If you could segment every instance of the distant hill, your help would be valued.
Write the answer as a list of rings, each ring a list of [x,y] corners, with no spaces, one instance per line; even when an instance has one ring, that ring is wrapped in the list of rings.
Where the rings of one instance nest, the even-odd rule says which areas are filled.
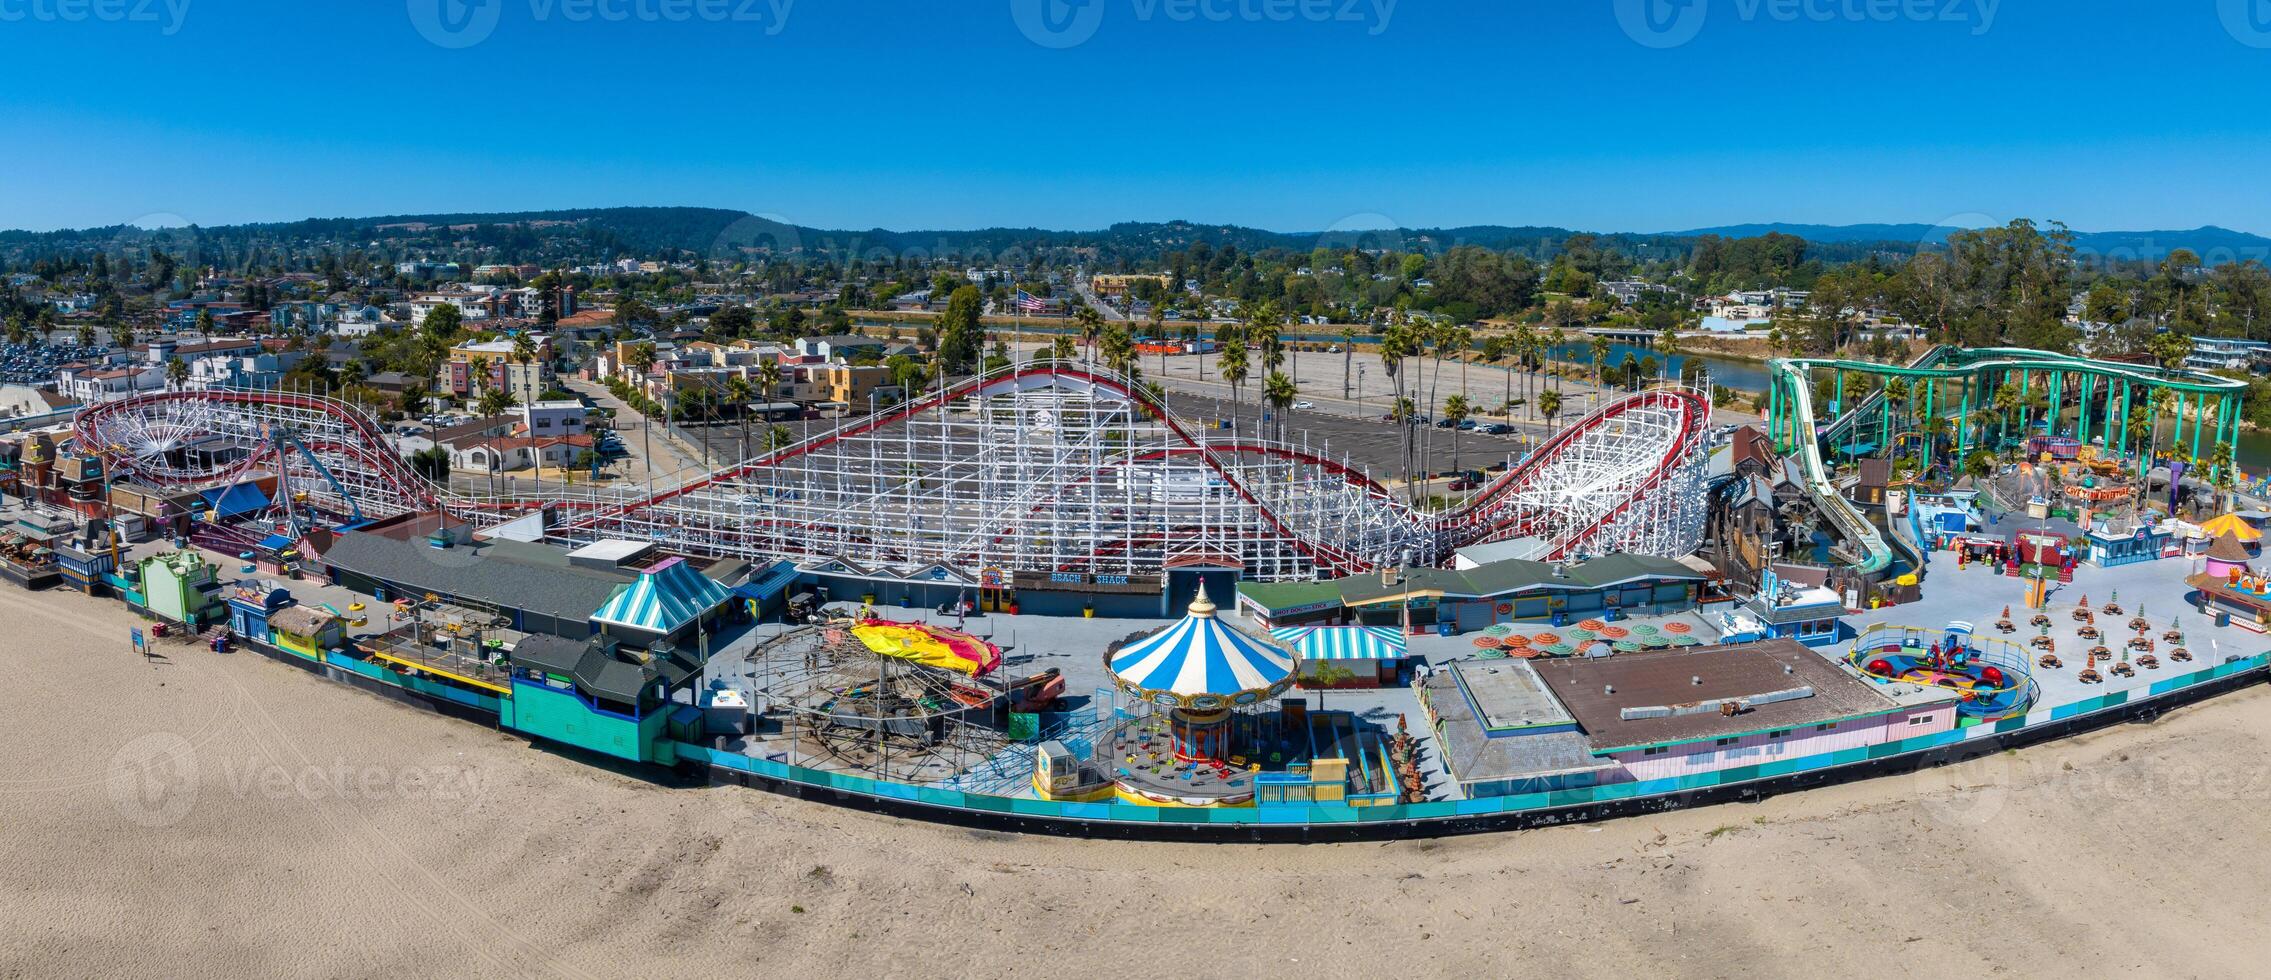
[[[2178,247],[2192,250],[2210,265],[2253,259],[2271,262],[2271,237],[2214,226],[2188,230],[2075,232],[2074,247],[2084,255],[2130,259],[2159,260]],[[1795,235],[1815,244],[1897,242],[1942,244],[1958,228],[1920,224],[1877,224],[1833,225],[1782,223],[1759,223],[1724,226],[1666,233],[1670,237],[1691,238],[1706,235],[1729,237],[1753,237],[1773,232]]]
[[[1955,228],[1918,224],[1853,224],[1752,223],[1665,232],[1586,232],[1558,227],[1481,225],[1441,228],[1281,232],[1235,225],[1185,221],[1125,222],[1094,230],[1056,230],[1031,227],[933,230],[827,229],[785,223],[730,209],[699,207],[622,207],[489,213],[446,213],[336,218],[195,228],[169,238],[218,246],[311,245],[330,248],[384,240],[428,248],[463,242],[492,248],[503,256],[536,259],[567,251],[648,255],[690,253],[717,258],[762,252],[866,256],[918,254],[989,259],[1078,248],[1100,263],[1148,261],[1199,245],[1243,251],[1365,248],[1436,251],[1467,244],[1548,260],[1576,235],[1592,235],[1600,245],[1643,260],[1682,258],[1703,235],[1742,238],[1778,232],[1807,239],[1810,258],[1839,263],[1869,254],[1902,255],[1943,242]],[[2155,261],[2176,248],[2190,248],[2212,264],[2253,258],[2271,261],[2271,237],[2210,226],[2188,231],[2076,232],[2076,247],[2086,254]],[[40,232],[0,230],[0,248],[44,252],[170,237],[125,226]]]

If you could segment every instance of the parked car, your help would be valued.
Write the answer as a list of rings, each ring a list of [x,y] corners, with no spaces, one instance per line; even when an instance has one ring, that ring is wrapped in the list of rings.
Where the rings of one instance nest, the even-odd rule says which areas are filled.
[[[1479,424],[1476,420],[1470,419],[1462,419],[1457,423],[1457,428],[1462,431],[1472,431],[1478,428]]]
[[[1505,423],[1490,423],[1481,427],[1481,431],[1486,434],[1497,435],[1501,435],[1510,434],[1513,430],[1512,426]]]
[[[1455,423],[1448,418],[1433,421],[1434,427],[1446,429],[1453,428]]]
[[[1297,401],[1291,404],[1291,408],[1298,410],[1311,410],[1315,408],[1315,403],[1308,401]]]

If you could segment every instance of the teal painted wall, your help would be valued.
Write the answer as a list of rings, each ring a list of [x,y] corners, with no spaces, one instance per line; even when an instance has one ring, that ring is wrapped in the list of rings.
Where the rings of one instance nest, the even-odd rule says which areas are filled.
[[[627,760],[672,763],[676,760],[675,746],[663,738],[668,714],[659,710],[638,721],[595,711],[573,692],[514,680],[512,697],[506,700],[503,722],[508,728]]]

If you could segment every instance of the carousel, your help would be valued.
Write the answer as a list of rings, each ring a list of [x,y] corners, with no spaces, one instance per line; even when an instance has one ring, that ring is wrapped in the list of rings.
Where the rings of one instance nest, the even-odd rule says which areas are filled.
[[[1106,665],[1116,685],[1152,709],[1123,724],[1113,736],[1107,770],[1125,800],[1156,805],[1214,806],[1252,802],[1260,759],[1248,760],[1247,747],[1279,744],[1279,713],[1251,711],[1283,694],[1294,682],[1294,655],[1271,640],[1242,633],[1217,618],[1215,605],[1202,593],[1190,605],[1186,616],[1168,628],[1118,644],[1106,654]]]

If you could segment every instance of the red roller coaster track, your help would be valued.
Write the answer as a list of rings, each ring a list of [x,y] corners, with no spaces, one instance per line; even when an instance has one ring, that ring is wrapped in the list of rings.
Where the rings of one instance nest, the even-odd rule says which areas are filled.
[[[433,485],[390,450],[377,423],[337,400],[297,393],[227,389],[158,392],[100,404],[82,411],[73,423],[78,445],[95,448],[120,471],[159,485],[207,487],[237,482],[266,466],[279,466],[275,448],[257,449],[202,472],[182,473],[146,462],[134,449],[106,438],[132,417],[176,402],[286,410],[320,423],[294,435],[311,454],[358,475],[353,483],[389,500],[363,501],[366,512],[448,509],[468,516],[542,506],[565,512],[557,527],[569,536],[591,533],[655,511],[678,499],[788,465],[851,438],[867,435],[966,399],[980,399],[1049,386],[1085,389],[1129,403],[1171,435],[1168,447],[1124,454],[1096,472],[1169,458],[1198,461],[1278,537],[1329,574],[1364,572],[1397,557],[1362,554],[1286,523],[1227,459],[1244,457],[1298,464],[1358,491],[1364,501],[1411,523],[1437,561],[1463,545],[1536,533],[1546,517],[1527,501],[1593,441],[1639,413],[1676,420],[1669,432],[1655,435],[1631,477],[1617,484],[1624,498],[1602,503],[1573,529],[1564,527],[1550,542],[1554,559],[1582,550],[1689,463],[1708,418],[1708,401],[1683,389],[1658,389],[1621,399],[1570,424],[1460,507],[1434,516],[1408,512],[1387,489],[1346,465],[1297,448],[1261,442],[1210,442],[1197,438],[1147,392],[1114,375],[1074,365],[1030,366],[967,381],[664,491],[604,503],[566,498],[472,499]],[[759,540],[790,541],[810,527],[759,520],[720,536],[741,536],[761,551]],[[1043,497],[1029,507],[1034,514],[1052,507],[1055,497]]]

